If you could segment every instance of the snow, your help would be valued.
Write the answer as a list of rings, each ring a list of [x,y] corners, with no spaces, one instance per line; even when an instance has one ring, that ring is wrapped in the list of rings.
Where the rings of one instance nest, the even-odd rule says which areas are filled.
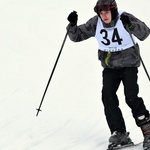
[[[105,119],[101,97],[102,78],[101,76],[102,68],[97,58],[97,43],[94,38],[78,43],[74,43],[67,38],[60,58],[46,94],[42,107],[42,111],[36,118],[37,108],[38,108],[48,80],[65,35],[68,22],[66,18],[71,11],[76,10],[79,15],[79,19],[78,24],[83,23],[95,15],[93,8],[97,1],[92,1],[78,0],[74,1],[68,0],[61,1],[37,0],[0,0],[0,84],[0,149],[3,150],[103,150],[107,148],[108,140],[110,133]],[[148,0],[143,1],[137,0],[128,1],[118,0],[117,2],[120,9],[125,10],[132,13],[150,26],[150,14],[148,13],[150,1]],[[124,102],[123,87],[121,86],[118,91],[118,95],[120,99],[120,106],[123,111],[128,131],[130,131],[130,136],[136,144],[143,140],[140,129],[136,126],[130,110]],[[149,92],[149,88],[150,84],[142,66],[139,69],[139,79],[140,91],[139,95],[142,96],[147,107],[150,111]],[[150,71],[149,60],[149,44],[150,36],[143,42],[139,41],[141,49],[141,54],[148,71]],[[143,149],[139,146],[137,149]]]

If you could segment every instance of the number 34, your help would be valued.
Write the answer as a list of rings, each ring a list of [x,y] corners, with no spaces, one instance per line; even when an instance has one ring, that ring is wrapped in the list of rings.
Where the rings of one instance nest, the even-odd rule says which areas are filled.
[[[117,28],[115,28],[113,32],[112,39],[111,38],[112,42],[116,42],[120,45],[121,45],[123,40],[124,39],[120,38]],[[100,34],[103,34],[103,39],[105,40],[101,41],[104,45],[110,45],[111,42],[110,41],[108,38],[108,32],[104,29],[103,28],[100,32]]]

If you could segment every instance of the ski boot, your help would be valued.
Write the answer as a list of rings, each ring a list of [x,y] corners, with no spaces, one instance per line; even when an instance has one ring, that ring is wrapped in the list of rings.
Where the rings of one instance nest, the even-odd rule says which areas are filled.
[[[109,137],[109,141],[108,150],[112,150],[117,149],[123,147],[131,146],[134,145],[134,144],[130,138],[129,136],[129,132],[126,132],[114,131],[110,138]]]
[[[146,124],[141,126],[141,129],[144,137],[143,146],[143,150],[150,150],[150,122]]]

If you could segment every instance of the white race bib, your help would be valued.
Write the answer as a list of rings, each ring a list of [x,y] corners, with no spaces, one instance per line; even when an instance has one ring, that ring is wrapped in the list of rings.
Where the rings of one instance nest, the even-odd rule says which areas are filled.
[[[133,42],[129,34],[125,29],[123,25],[121,20],[119,18],[115,26],[110,28],[106,28],[104,27],[100,18],[98,18],[97,26],[96,31],[95,38],[96,38],[98,42],[99,48],[101,51],[112,52],[121,51],[131,47],[134,46]]]

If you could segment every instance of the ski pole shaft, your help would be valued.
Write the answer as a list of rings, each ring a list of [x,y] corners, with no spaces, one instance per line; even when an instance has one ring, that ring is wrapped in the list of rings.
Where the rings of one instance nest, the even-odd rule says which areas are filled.
[[[50,76],[48,81],[43,95],[40,103],[39,108],[35,109],[37,110],[37,112],[36,116],[38,116],[39,112],[41,111],[41,107],[45,96],[50,83],[53,75],[56,67],[61,54],[62,50],[64,46],[65,42],[66,41],[69,30],[70,26],[69,27],[69,28],[68,28],[66,33],[62,44],[58,55],[53,68]]]
[[[145,65],[143,60],[140,54],[139,53],[139,57],[144,69],[147,76],[150,82],[150,77]],[[126,26],[129,32],[129,34],[133,43],[135,48],[136,48],[136,45],[131,33],[129,28],[127,27],[129,26]]]

